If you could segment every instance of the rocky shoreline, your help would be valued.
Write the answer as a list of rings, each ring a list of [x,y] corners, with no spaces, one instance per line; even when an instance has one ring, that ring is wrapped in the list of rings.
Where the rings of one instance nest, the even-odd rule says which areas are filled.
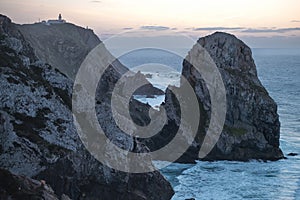
[[[118,171],[101,164],[85,148],[77,134],[72,113],[73,79],[83,59],[89,51],[101,42],[93,32],[67,23],[46,27],[50,34],[40,32],[41,35],[35,35],[33,31],[37,31],[47,25],[15,25],[7,16],[0,15],[0,98],[0,175],[1,179],[0,197],[6,199],[27,195],[29,199],[33,197],[48,199],[120,199],[143,200],[147,199],[160,200],[171,199],[174,192],[169,182],[157,171],[137,174]],[[192,59],[201,61],[201,51],[196,44],[184,59],[182,74],[192,87],[198,100],[200,110],[199,127],[195,138],[190,137],[189,121],[182,121],[179,103],[172,91],[186,90],[183,80],[180,87],[170,86],[165,93],[165,102],[162,106],[167,112],[167,123],[157,135],[146,139],[136,138],[124,133],[113,121],[110,104],[111,94],[118,79],[129,70],[117,60],[109,66],[98,86],[95,106],[98,118],[111,141],[118,146],[132,152],[143,153],[159,149],[172,141],[182,122],[181,133],[184,137],[182,142],[189,142],[189,148],[176,162],[190,163],[196,160],[232,160],[247,161],[252,159],[265,160],[277,160],[283,158],[283,154],[279,147],[280,125],[276,104],[258,79],[255,65],[250,48],[235,36],[220,32],[201,38],[197,41],[209,54],[215,63],[222,77],[226,91],[226,118],[220,137],[210,153],[203,158],[198,155],[205,138],[212,113],[211,102],[204,79],[189,61]],[[160,111],[155,111],[149,106],[132,99],[129,106],[131,118],[141,127],[149,124],[149,110],[151,110],[155,120],[159,120]],[[140,88],[135,94],[151,95],[164,94],[161,90],[155,88],[149,83],[146,87]],[[131,77],[131,82],[142,79],[147,80],[144,75],[137,73]],[[115,155],[114,160],[124,159],[127,155]],[[2,180],[13,183],[10,189]],[[86,107],[78,105],[81,110],[86,111]],[[152,159],[145,156],[143,162]],[[173,154],[177,153],[178,149],[172,149]],[[42,50],[47,46],[47,51]],[[120,97],[121,102],[126,102]],[[18,189],[22,184],[22,190]]]

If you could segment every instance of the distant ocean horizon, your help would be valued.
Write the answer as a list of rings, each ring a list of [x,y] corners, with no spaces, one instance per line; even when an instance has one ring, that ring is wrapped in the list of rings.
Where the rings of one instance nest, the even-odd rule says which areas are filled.
[[[258,161],[242,162],[231,162],[227,161],[209,162],[199,162],[196,164],[179,164],[175,163],[161,170],[163,174],[171,183],[175,191],[175,194],[172,200],[180,200],[189,198],[202,199],[215,199],[219,200],[226,199],[252,199],[271,200],[275,199],[290,200],[295,200],[300,199],[300,156],[294,156],[287,159],[274,162],[262,162]],[[252,50],[254,59],[256,64],[259,78],[277,104],[281,125],[281,131],[280,146],[286,157],[288,153],[300,153],[300,48],[289,49],[271,48],[253,48]],[[157,76],[165,76],[161,79],[157,78],[152,83],[165,85],[174,83],[180,76],[182,66],[182,58],[171,54],[148,50],[148,51],[133,52],[120,58],[121,62],[130,68],[145,64],[151,62],[158,62],[173,68],[173,75],[171,76],[165,73],[160,74],[157,70],[152,71]],[[157,103],[153,98],[149,104],[159,105],[163,98],[157,98]],[[146,66],[145,73],[151,72]],[[147,99],[141,99],[141,101],[147,102]],[[173,76],[177,72],[179,76]],[[157,83],[160,79],[162,83]],[[144,68],[140,68],[142,72]]]

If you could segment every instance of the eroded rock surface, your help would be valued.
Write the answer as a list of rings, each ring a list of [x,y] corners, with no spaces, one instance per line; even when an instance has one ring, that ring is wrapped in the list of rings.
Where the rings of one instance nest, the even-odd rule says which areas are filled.
[[[279,147],[280,127],[279,117],[277,113],[277,105],[268,93],[258,78],[255,64],[252,56],[251,49],[245,44],[234,36],[226,33],[217,32],[211,35],[201,38],[197,41],[209,54],[215,63],[222,77],[226,91],[227,105],[226,103],[227,110],[225,122],[221,136],[211,152],[203,160],[247,160],[251,159],[274,160],[283,158],[283,154]],[[211,104],[209,94],[203,78],[199,72],[187,61],[201,59],[201,50],[197,44],[190,51],[183,64],[182,74],[193,88],[198,98],[201,112],[200,125],[197,135],[189,150],[180,160],[182,162],[190,162],[198,158],[198,153],[206,133],[211,115]],[[166,94],[166,108],[171,113],[169,121],[175,121],[178,127],[180,121],[178,105],[173,101],[174,97],[169,89]]]
[[[59,199],[55,194],[51,187],[43,180],[40,181],[36,180],[23,176],[13,174],[6,170],[2,169],[0,169],[0,180],[1,178],[0,187],[0,198],[3,199],[22,199],[27,200],[36,199],[53,200],[57,200]],[[62,199],[66,200],[69,199],[65,194]]]
[[[170,185],[159,172],[154,172],[139,174],[133,174],[117,171],[101,164],[86,151],[76,132],[71,111],[71,98],[73,81],[58,70],[39,60],[30,44],[21,33],[18,26],[12,24],[9,18],[0,15],[0,33],[1,37],[0,46],[0,83],[1,87],[0,94],[0,167],[5,169],[17,175],[23,175],[40,180],[45,180],[53,189],[55,194],[59,199],[68,196],[73,199],[170,199],[174,193]],[[98,92],[105,94],[111,92],[111,87],[120,76],[119,72],[127,69],[123,67],[111,66],[111,71],[104,76],[102,80],[106,85],[99,87]],[[118,130],[115,125],[107,123],[105,129],[110,130],[111,137],[129,150],[136,146],[133,139],[129,137],[118,137],[117,131],[115,138],[113,133]],[[99,97],[97,103],[102,104],[103,111],[108,107],[108,99]],[[98,120],[107,116],[98,110]],[[120,158],[127,155],[116,155],[115,160]]]

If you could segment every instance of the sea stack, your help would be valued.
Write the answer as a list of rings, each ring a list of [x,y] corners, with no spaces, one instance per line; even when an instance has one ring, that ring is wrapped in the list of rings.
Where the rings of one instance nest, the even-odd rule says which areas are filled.
[[[221,75],[226,91],[226,114],[225,123],[220,137],[212,150],[203,160],[236,160],[245,161],[253,159],[270,160],[277,160],[283,158],[283,154],[279,147],[280,129],[279,117],[277,113],[277,105],[268,93],[258,78],[255,62],[253,61],[251,49],[245,43],[238,39],[233,35],[221,32],[217,32],[213,34],[202,38],[197,41],[209,54],[215,63]],[[195,45],[190,51],[183,63],[182,75],[186,78],[194,90],[198,99],[201,112],[200,126],[195,139],[188,151],[178,160],[181,162],[192,162],[197,159],[199,159],[198,154],[207,130],[207,125],[211,117],[211,105],[208,91],[204,80],[201,75],[187,60],[200,58],[200,54],[199,45]],[[166,109],[173,113],[177,113],[178,106],[174,106],[173,95],[169,89],[166,95]],[[176,121],[178,127],[178,116],[174,115],[169,115],[169,121]]]

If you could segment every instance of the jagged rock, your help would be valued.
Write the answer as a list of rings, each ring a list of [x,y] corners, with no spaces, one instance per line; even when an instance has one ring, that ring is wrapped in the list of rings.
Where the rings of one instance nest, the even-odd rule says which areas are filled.
[[[42,179],[42,181],[38,181],[24,176],[21,176],[13,174],[6,170],[2,169],[0,169],[0,199],[4,200],[15,199],[22,199],[27,200],[36,199],[53,200],[57,200],[59,199],[50,186],[46,184]],[[65,199],[68,198],[65,194],[64,196]]]
[[[136,90],[134,93],[134,95],[147,95],[147,98],[151,97],[154,98],[154,95],[163,95],[165,94],[164,91],[163,91],[159,89],[154,87],[149,83],[149,84],[144,85]],[[144,75],[139,71],[138,71],[133,78],[134,79],[133,82],[140,82],[142,78],[143,79],[146,79],[147,77],[148,76]],[[129,85],[128,87],[130,87]]]
[[[47,63],[56,68],[73,80],[75,79],[77,72],[83,61],[89,52],[102,42],[98,38],[94,33],[93,30],[80,27],[70,23],[54,24],[48,25],[44,23],[15,25],[15,29],[19,31],[23,35],[25,40],[33,47],[36,57],[41,61]],[[159,89],[154,87],[149,83],[140,88],[134,93],[137,95],[162,95],[165,93]],[[121,64],[118,60],[114,60],[113,64],[121,74],[129,70]],[[140,73],[134,74],[132,73],[136,80],[146,79],[146,77]],[[11,42],[16,48],[20,48],[20,44],[16,44],[16,40]]]
[[[98,162],[86,152],[80,152],[71,154],[59,160],[46,170],[38,174],[35,178],[46,180],[49,185],[51,185],[56,194],[59,196],[66,194],[74,199],[132,199],[140,200],[143,199],[170,199],[173,193],[169,191],[170,189],[169,185],[165,183],[165,179],[157,172],[141,174],[131,174],[117,171],[102,165]],[[165,194],[159,192],[165,190]]]
[[[288,156],[298,156],[300,154],[296,153],[289,153]]]
[[[283,154],[279,147],[280,125],[276,104],[258,79],[255,65],[250,48],[234,36],[229,34],[217,32],[211,35],[201,38],[197,42],[208,52],[218,68],[223,80],[226,91],[227,103],[227,110],[224,128],[220,137],[213,149],[203,160],[241,160],[245,161],[251,159],[276,160],[283,158]],[[199,59],[200,53],[199,46],[195,45],[189,53],[183,64],[182,74],[193,88],[198,98],[201,112],[200,126],[196,137],[190,148],[179,161],[184,162],[192,162],[198,158],[198,153],[204,138],[210,118],[211,110],[211,104],[207,87],[201,75],[187,60],[194,59]],[[177,127],[180,123],[178,113],[179,106],[173,101],[174,96],[169,89],[166,93],[166,109],[169,113],[169,121],[175,121]]]
[[[71,100],[73,81],[53,67],[40,61],[29,44],[14,24],[13,25],[7,17],[0,15],[0,22],[1,39],[0,44],[0,95],[0,167],[8,170],[18,175],[24,175],[41,180],[45,180],[53,189],[59,198],[67,198],[65,194],[74,199],[170,199],[174,193],[170,185],[159,172],[153,172],[141,174],[132,174],[120,172],[102,165],[85,150],[75,129],[71,108]],[[97,109],[99,121],[107,114],[102,112],[108,108],[108,97],[113,85],[121,75],[120,70],[124,73],[127,69],[117,64],[110,66],[110,71],[103,76],[102,81],[103,85],[99,84],[98,92],[105,95],[97,98],[97,102],[103,106]],[[116,141],[130,151],[135,144],[131,137],[118,137],[119,131],[113,123],[105,123],[105,129],[110,130],[111,139]],[[25,64],[23,58],[30,62]],[[143,118],[138,119],[145,123]],[[118,154],[115,159],[119,159]]]
[[[33,24],[25,24],[21,25],[17,24],[14,24],[13,28],[19,32],[27,43],[33,48],[36,58],[43,62],[48,64],[57,69],[66,75],[73,80],[74,80],[78,70],[82,63],[85,58],[91,50],[101,43],[100,39],[94,34],[93,30],[80,27],[73,24],[69,23],[54,24],[48,25],[44,23],[37,23]],[[114,66],[120,74],[129,70],[124,66],[117,60],[114,60]]]

